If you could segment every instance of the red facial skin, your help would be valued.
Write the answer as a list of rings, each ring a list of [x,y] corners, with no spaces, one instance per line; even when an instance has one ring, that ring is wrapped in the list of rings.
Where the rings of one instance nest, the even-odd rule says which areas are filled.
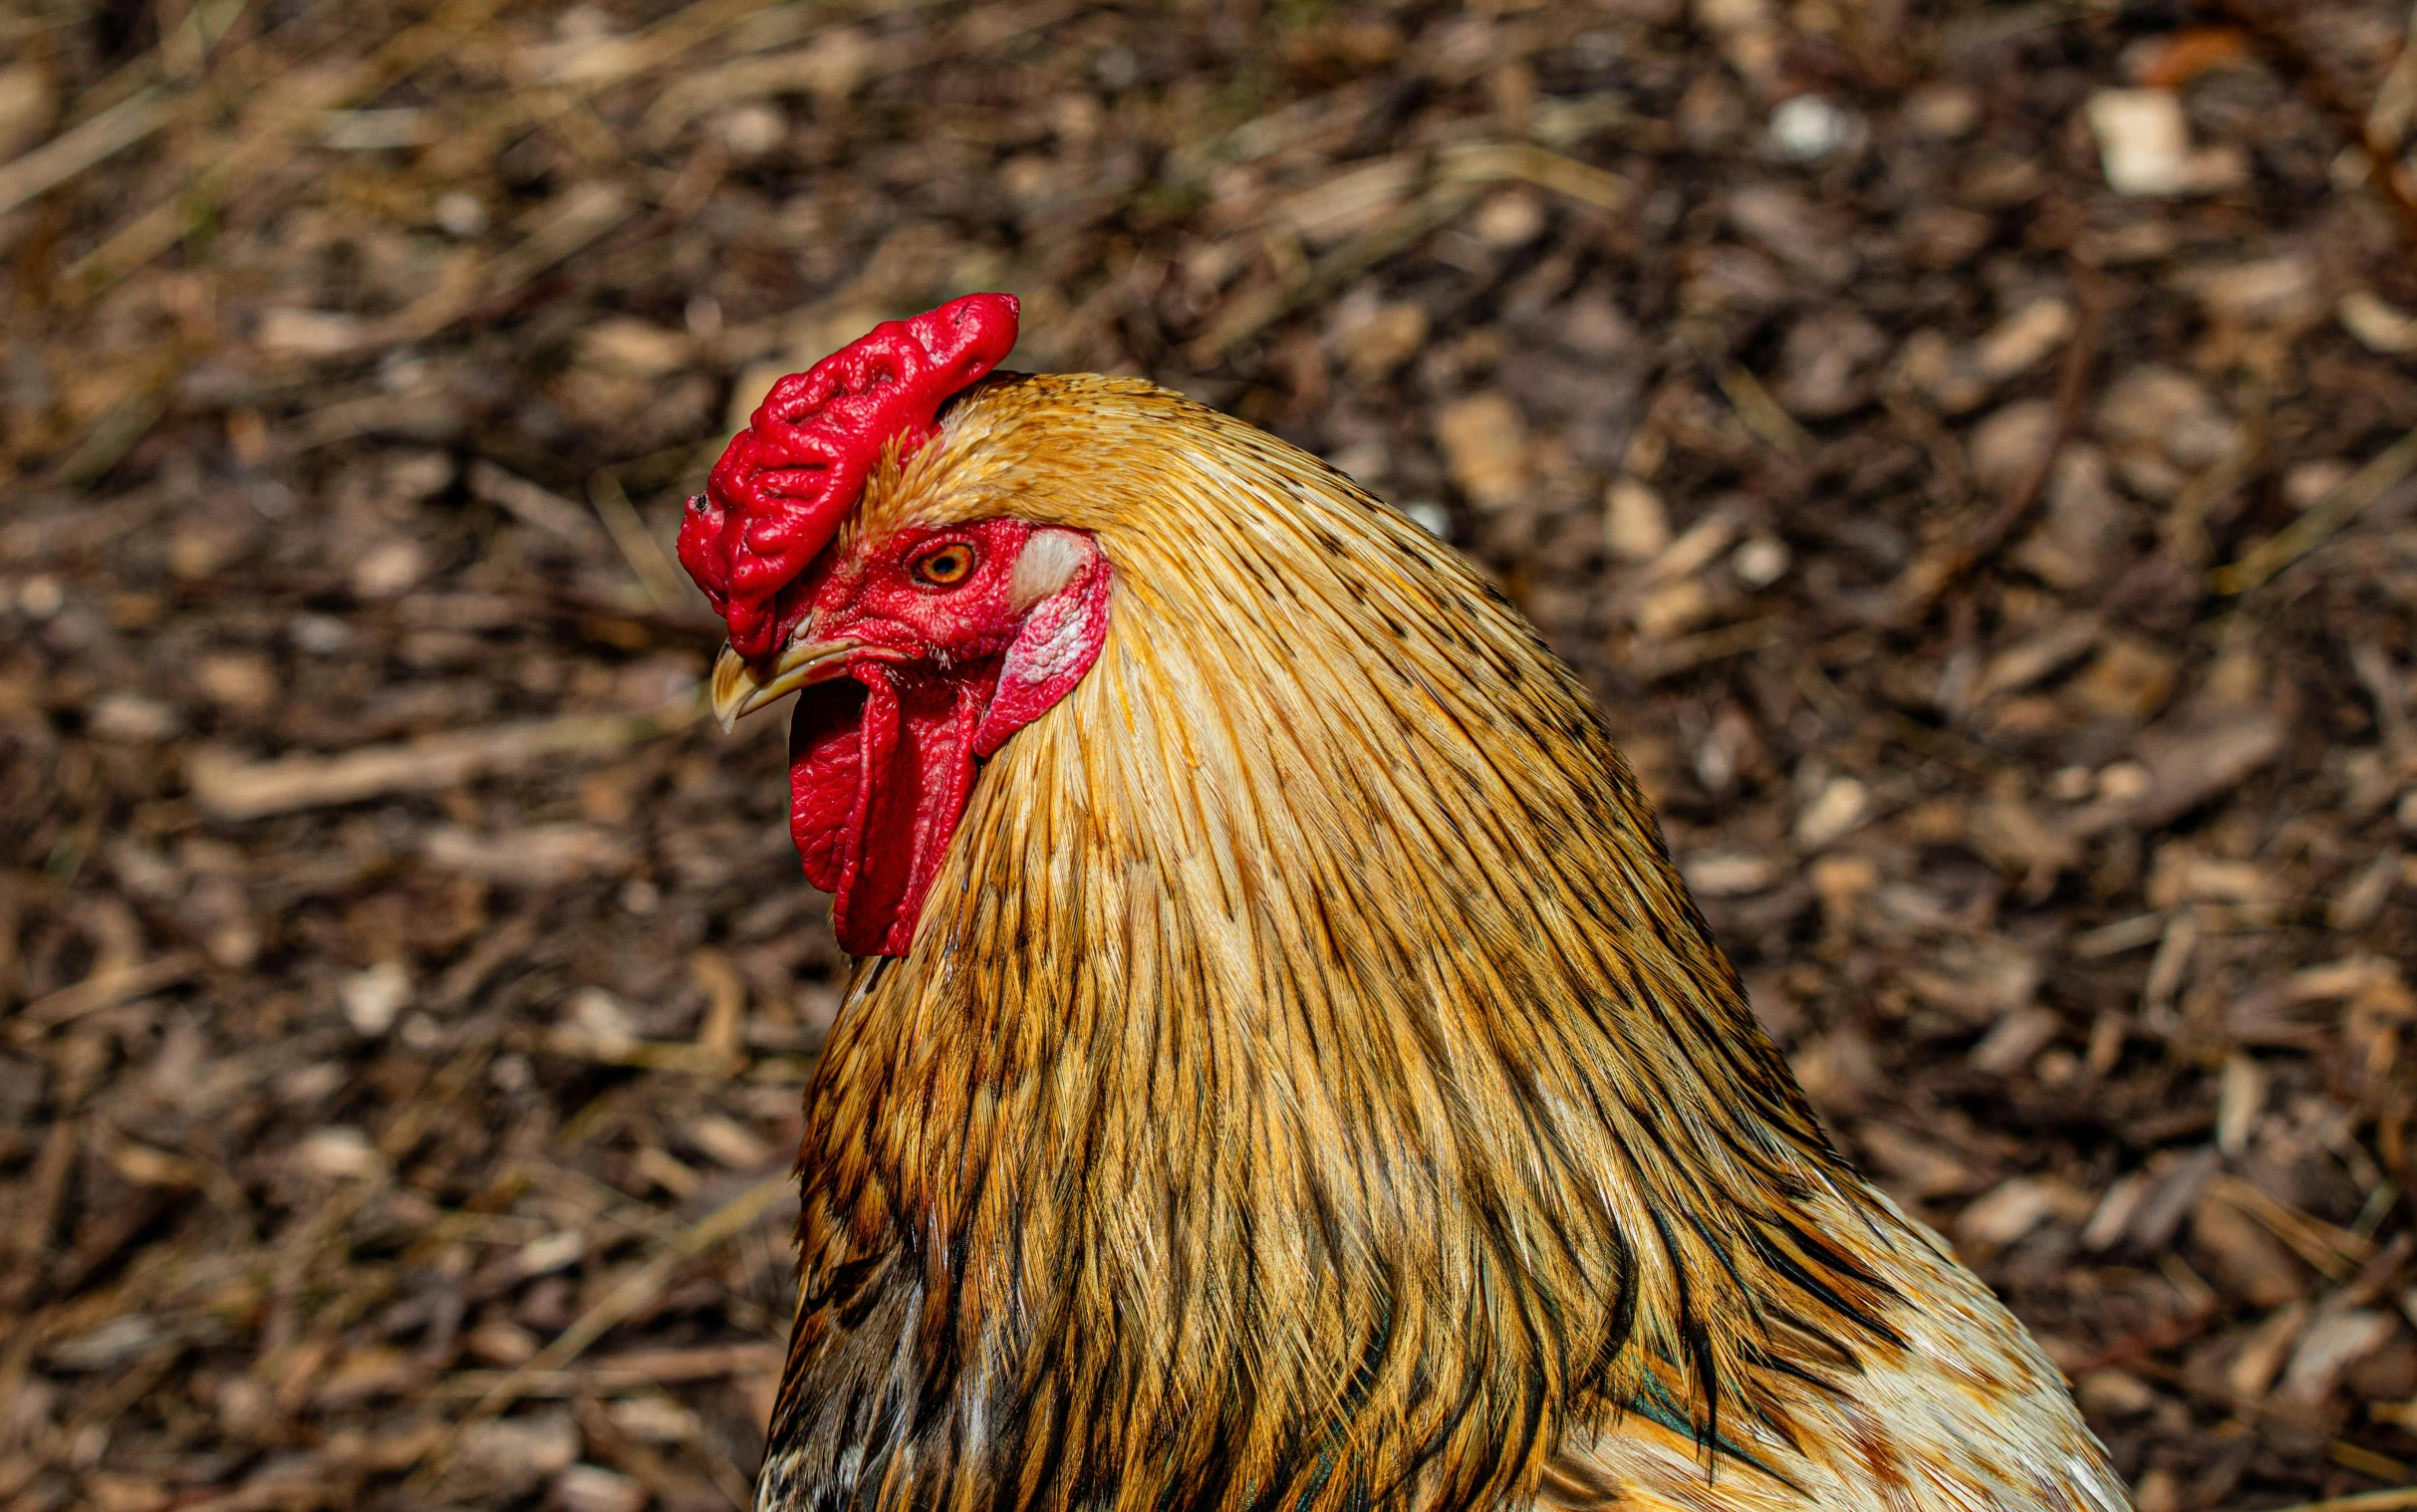
[[[1011,295],[971,294],[907,321],[891,322],[774,386],[691,501],[677,539],[678,558],[726,624],[736,653],[759,663],[801,630],[807,639],[855,641],[842,677],[805,688],[792,724],[792,830],[810,881],[835,894],[834,919],[840,943],[853,954],[903,954],[911,947],[924,898],[969,796],[975,763],[1066,694],[1088,669],[1105,637],[1109,568],[1087,536],[1052,531],[1047,559],[1060,569],[1031,601],[1018,607],[1011,590],[1016,562],[1035,536],[1032,526],[1011,520],[906,533],[840,554],[830,548],[885,452],[903,460],[939,436],[940,408],[1006,357],[1017,339],[1019,305]],[[973,554],[968,571],[941,584],[916,569],[951,543]]]
[[[839,942],[852,954],[904,954],[912,946],[923,902],[969,797],[976,763],[1071,690],[1095,660],[1105,636],[1111,572],[1089,537],[1064,531],[1053,545],[1080,561],[1062,585],[1019,611],[1010,596],[1017,560],[1037,533],[1025,522],[1002,518],[958,527],[909,530],[833,561],[828,553],[789,599],[780,630],[813,640],[845,639],[858,643],[841,676],[804,688],[791,727],[792,833],[810,882],[834,894],[833,919]],[[950,548],[970,551],[972,564],[952,583],[932,582],[934,566],[948,569]]]

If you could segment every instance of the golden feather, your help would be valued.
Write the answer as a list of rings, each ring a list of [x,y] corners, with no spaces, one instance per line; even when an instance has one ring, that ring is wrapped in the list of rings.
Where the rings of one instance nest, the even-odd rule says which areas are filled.
[[[906,956],[861,963],[809,1094],[798,1322],[759,1495],[765,1508],[1470,1509],[1518,1502],[1720,1512],[1788,1508],[2118,1509],[2129,1502],[2050,1367],[1987,1290],[1833,1152],[1670,864],[1649,808],[1577,680],[1462,559],[1319,462],[1243,424],[1135,379],[1001,377],[959,398],[938,443],[876,472],[852,533],[1006,516],[1093,532],[1116,574],[1108,638],[1089,676],[987,764]]]

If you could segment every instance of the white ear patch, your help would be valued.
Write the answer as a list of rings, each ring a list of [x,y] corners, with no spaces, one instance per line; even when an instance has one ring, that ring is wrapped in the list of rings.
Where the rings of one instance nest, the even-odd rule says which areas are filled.
[[[1010,609],[1019,614],[1068,587],[1090,562],[1095,550],[1084,537],[1069,531],[1045,528],[1033,531],[1019,553],[1011,577],[1008,594]]]

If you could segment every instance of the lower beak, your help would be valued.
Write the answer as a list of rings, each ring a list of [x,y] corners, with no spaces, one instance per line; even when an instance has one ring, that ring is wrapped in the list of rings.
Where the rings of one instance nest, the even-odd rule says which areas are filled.
[[[797,689],[837,676],[844,670],[850,654],[863,648],[859,642],[845,639],[792,642],[783,648],[759,677],[757,669],[727,643],[721,651],[709,678],[713,713],[726,733],[737,719],[773,703]]]

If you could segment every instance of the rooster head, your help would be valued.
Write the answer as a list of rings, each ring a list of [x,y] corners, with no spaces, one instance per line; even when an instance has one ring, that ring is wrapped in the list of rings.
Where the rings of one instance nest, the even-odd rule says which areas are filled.
[[[803,689],[791,729],[791,828],[809,882],[832,894],[838,940],[853,954],[904,954],[913,942],[921,905],[970,795],[975,763],[1069,692],[1095,660],[1106,633],[1108,566],[1087,532],[1037,526],[1009,515],[944,525],[892,520],[888,528],[855,528],[865,492],[941,434],[940,408],[1002,360],[1016,339],[1017,303],[1008,295],[977,293],[908,321],[889,322],[805,372],[780,379],[725,451],[680,529],[678,557],[730,629],[712,679],[713,704],[723,724]]]

